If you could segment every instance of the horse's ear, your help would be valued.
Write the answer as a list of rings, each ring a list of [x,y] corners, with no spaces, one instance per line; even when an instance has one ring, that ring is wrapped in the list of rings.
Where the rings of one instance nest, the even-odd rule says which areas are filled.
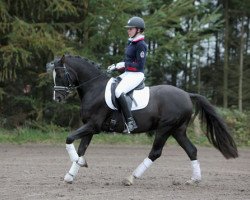
[[[64,63],[65,61],[65,55],[63,55],[61,59],[61,62]]]

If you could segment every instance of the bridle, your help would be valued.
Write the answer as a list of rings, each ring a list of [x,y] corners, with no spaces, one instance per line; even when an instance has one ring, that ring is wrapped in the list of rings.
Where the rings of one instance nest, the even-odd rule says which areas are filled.
[[[77,86],[73,83],[72,78],[65,64],[63,64],[63,67],[56,67],[53,69],[63,69],[64,71],[64,79],[67,81],[68,85],[69,86],[60,86],[54,85],[54,92],[62,92],[68,94],[72,93],[74,90],[83,86],[104,75],[103,73],[97,76],[92,78],[92,79],[86,81]],[[72,69],[71,70],[74,74],[76,78],[78,83],[79,83],[79,80],[76,72]]]
[[[72,79],[68,70],[66,66],[65,65],[64,63],[63,66],[64,67],[55,67],[54,70],[56,69],[60,69],[64,70],[64,78],[68,84],[68,86],[60,86],[54,85],[54,92],[66,92],[67,94],[72,92],[75,88],[75,86],[72,81]],[[77,78],[78,81],[78,76],[76,74],[75,72],[75,74]],[[56,84],[55,81],[54,84]]]

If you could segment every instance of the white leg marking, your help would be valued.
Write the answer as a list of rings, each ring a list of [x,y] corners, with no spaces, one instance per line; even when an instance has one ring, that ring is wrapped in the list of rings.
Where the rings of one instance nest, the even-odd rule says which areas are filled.
[[[71,184],[72,182],[73,184],[73,176],[68,173],[67,173],[64,178],[64,181]]]
[[[136,168],[132,174],[133,175],[131,175],[123,180],[122,182],[125,186],[129,186],[133,184],[134,182],[134,178],[138,178],[141,177],[144,172],[151,166],[153,162],[149,158],[145,158],[141,164]]]
[[[196,160],[192,161],[191,160],[192,174],[192,179],[199,180],[201,180],[201,174],[200,163]]]
[[[80,157],[79,158],[77,162],[79,166],[80,165],[82,167],[88,167],[88,165],[86,159],[82,156]]]
[[[153,162],[149,158],[145,158],[143,162],[136,168],[132,175],[136,178],[137,178],[141,177],[144,172],[151,166]]]
[[[77,162],[79,158],[79,157],[74,146],[74,144],[66,144],[66,149],[69,155],[71,161],[73,162]]]
[[[74,178],[75,178],[79,170],[80,166],[78,163],[74,162],[73,162],[71,167],[68,173],[65,175],[64,180],[64,181],[68,183],[72,183]]]
[[[79,158],[77,162],[73,162],[71,167],[68,173],[65,175],[64,180],[64,181],[68,183],[72,183],[78,172],[80,167],[88,167],[88,165],[84,157],[83,156],[79,157]]]
[[[189,185],[198,184],[201,180],[201,174],[200,163],[196,160],[192,160],[194,161],[191,161],[192,172],[192,176],[190,180],[185,183]]]

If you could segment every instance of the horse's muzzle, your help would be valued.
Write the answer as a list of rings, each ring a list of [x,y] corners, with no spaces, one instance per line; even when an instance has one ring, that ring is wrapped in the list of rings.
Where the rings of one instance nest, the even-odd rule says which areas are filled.
[[[61,97],[56,97],[58,98],[53,98],[53,100],[59,103],[63,100],[62,99]]]
[[[56,86],[54,88],[53,96],[53,100],[57,102],[61,102],[65,101],[70,92],[68,89],[69,88],[64,87]]]

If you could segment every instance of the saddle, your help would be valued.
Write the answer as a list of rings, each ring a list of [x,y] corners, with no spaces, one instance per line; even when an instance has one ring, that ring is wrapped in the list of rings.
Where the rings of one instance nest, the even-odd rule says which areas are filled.
[[[144,79],[139,85],[132,90],[126,94],[126,100],[131,110],[132,106],[132,102],[134,102],[134,103],[137,107],[138,105],[134,97],[133,98],[133,94],[134,90],[141,90],[145,88],[145,86]],[[118,85],[122,79],[120,77],[116,77],[111,85],[111,99],[114,106],[119,110],[120,109],[119,107],[119,103],[118,105],[117,99],[115,95],[115,90]]]
[[[120,114],[119,110],[120,110],[118,102],[115,95],[115,90],[121,79],[120,77],[115,78],[111,77],[106,86],[105,93],[105,101],[108,107],[113,110],[109,125],[108,126],[111,132],[112,131],[113,131],[118,122],[116,120]],[[138,85],[138,86],[131,91],[126,94],[126,100],[131,110],[131,111],[138,110],[145,108],[148,104],[150,95],[149,88],[150,87],[145,87],[144,80]]]

